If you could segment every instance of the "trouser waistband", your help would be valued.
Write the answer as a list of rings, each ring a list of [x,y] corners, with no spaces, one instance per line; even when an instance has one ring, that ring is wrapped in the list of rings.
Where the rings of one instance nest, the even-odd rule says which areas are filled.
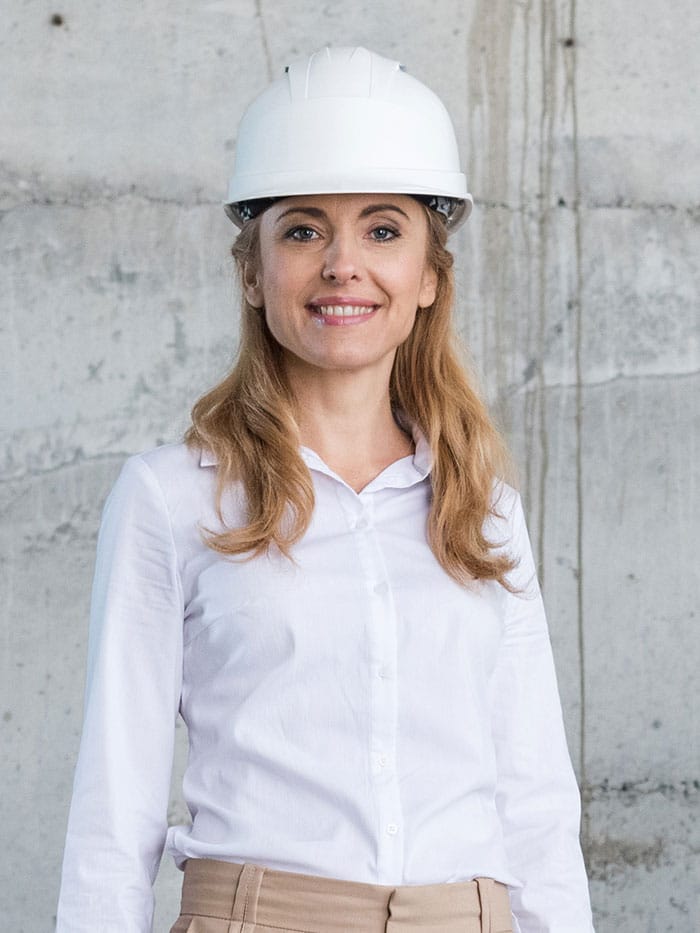
[[[186,864],[182,898],[181,916],[198,916],[225,921],[239,921],[222,928],[233,933],[248,933],[258,929],[297,930],[309,933],[366,933],[410,930],[450,932],[507,933],[511,930],[511,910],[506,886],[490,879],[480,878],[470,882],[395,887],[352,882],[206,859],[190,859]]]

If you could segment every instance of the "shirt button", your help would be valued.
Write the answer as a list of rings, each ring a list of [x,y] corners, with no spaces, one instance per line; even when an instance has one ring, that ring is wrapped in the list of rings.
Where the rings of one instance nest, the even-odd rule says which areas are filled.
[[[397,824],[393,823],[389,823],[386,828],[387,834],[393,836],[398,833],[398,828]]]
[[[384,595],[388,590],[388,585],[384,580],[374,586],[374,590],[375,594],[380,595]]]
[[[378,759],[378,763],[380,768],[384,768],[387,766],[388,762],[388,757],[385,755],[380,755]]]
[[[355,522],[353,527],[357,530],[366,530],[369,526],[369,520],[367,516],[361,515]]]
[[[378,679],[389,679],[391,676],[391,671],[389,667],[380,667],[377,672]]]

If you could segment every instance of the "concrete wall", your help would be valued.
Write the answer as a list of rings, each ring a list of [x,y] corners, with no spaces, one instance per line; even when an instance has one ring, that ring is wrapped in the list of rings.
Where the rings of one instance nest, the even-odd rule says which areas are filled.
[[[698,590],[698,293],[700,285],[700,140],[698,134],[700,8],[689,0],[591,3],[484,0],[367,3],[242,0],[197,3],[10,0],[0,39],[0,302],[0,391],[2,399],[0,604],[3,608],[0,695],[3,842],[0,854],[3,928],[14,933],[47,933],[52,929],[67,808],[80,727],[89,585],[101,503],[125,455],[180,435],[191,401],[226,369],[235,343],[235,298],[226,250],[233,231],[219,208],[241,108],[288,61],[325,43],[364,44],[401,60],[445,97],[457,123],[477,209],[455,241],[461,287],[460,324],[515,449],[543,578],[573,756],[583,787],[585,840],[598,933],[690,931],[698,918],[698,640],[695,600]],[[167,864],[159,876],[157,933],[167,930],[177,899],[178,874]],[[174,793],[173,819],[182,808]]]

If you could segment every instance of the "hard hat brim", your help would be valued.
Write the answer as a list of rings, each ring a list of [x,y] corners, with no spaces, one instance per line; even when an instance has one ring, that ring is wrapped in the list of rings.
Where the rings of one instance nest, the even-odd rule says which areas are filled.
[[[473,205],[473,198],[467,191],[463,198],[456,198],[452,195],[437,195],[432,191],[411,191],[389,192],[386,187],[375,189],[366,187],[356,190],[346,188],[342,190],[307,191],[297,192],[293,195],[289,194],[266,195],[239,201],[228,201],[223,204],[224,210],[229,219],[240,229],[251,219],[261,213],[275,201],[281,198],[309,194],[403,194],[417,198],[440,213],[449,232],[455,232],[470,216]],[[429,203],[442,200],[451,202],[447,210]]]

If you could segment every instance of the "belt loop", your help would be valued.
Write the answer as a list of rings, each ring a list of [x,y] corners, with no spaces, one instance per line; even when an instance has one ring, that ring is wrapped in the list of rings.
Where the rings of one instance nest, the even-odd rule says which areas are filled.
[[[265,869],[247,863],[243,865],[239,878],[231,914],[231,920],[236,922],[232,922],[229,927],[229,933],[253,933],[257,919],[257,908],[260,889]]]
[[[491,933],[492,929],[492,903],[494,887],[494,883],[493,879],[487,878],[475,878],[480,902],[481,926],[481,933]]]

